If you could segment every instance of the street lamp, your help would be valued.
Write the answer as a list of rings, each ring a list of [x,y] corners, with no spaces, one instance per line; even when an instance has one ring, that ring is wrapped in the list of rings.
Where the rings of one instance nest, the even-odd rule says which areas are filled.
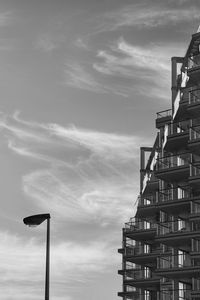
[[[47,220],[47,229],[46,248],[46,265],[45,284],[45,300],[49,300],[49,271],[50,253],[50,214],[37,214],[39,215],[34,215],[27,217],[23,219],[24,224],[30,226],[37,226],[39,225],[46,220]]]

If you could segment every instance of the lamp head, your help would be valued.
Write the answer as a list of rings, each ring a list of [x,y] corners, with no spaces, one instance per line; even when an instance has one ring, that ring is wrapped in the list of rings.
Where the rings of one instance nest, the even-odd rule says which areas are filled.
[[[50,219],[50,214],[37,214],[39,215],[35,215],[29,216],[23,219],[24,224],[30,226],[35,226],[39,225],[47,219]]]

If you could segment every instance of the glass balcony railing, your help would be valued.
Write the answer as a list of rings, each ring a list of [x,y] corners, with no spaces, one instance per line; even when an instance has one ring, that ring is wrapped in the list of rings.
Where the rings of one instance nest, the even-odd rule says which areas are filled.
[[[190,223],[189,222],[184,220],[179,219],[175,221],[166,222],[162,222],[158,224],[157,229],[157,235],[159,236],[163,236],[167,234],[171,234],[180,232],[189,232],[191,231],[190,227]]]
[[[144,279],[142,280],[152,278],[152,273],[150,269],[151,268],[145,267],[146,268],[142,270],[140,269],[133,269],[125,270],[125,280],[137,280]]]
[[[158,159],[157,170],[161,170],[170,168],[182,166],[190,164],[189,163],[190,157],[188,153],[183,153],[183,154],[171,156],[162,157]]]
[[[163,111],[157,112],[157,119],[163,118],[164,117],[168,117],[172,116],[172,109],[167,109],[169,110],[165,110]]]
[[[190,128],[189,133],[189,140],[192,141],[197,140],[195,139],[200,139],[200,125],[196,126],[194,126]]]
[[[170,300],[174,299],[185,300],[189,300],[193,299],[191,297],[191,290],[189,289],[176,289],[178,290],[172,289],[171,290],[167,289],[163,290],[165,289],[161,290],[160,295],[160,300]],[[176,298],[172,298],[174,297],[175,294],[176,296]]]
[[[200,89],[193,89],[195,90],[190,90],[189,93],[189,98],[188,100],[189,104],[197,103],[199,102],[200,104]]]
[[[193,266],[193,262],[189,254],[185,253],[184,254],[172,255],[167,256],[163,257],[159,257],[157,260],[157,268],[160,269],[171,269],[175,268],[176,269],[178,268],[191,267]]]
[[[164,202],[176,200],[182,199],[186,199],[190,197],[191,195],[191,188],[188,186],[180,186],[180,187],[168,189],[159,190],[158,195],[159,202]]]
[[[135,256],[137,255],[154,254],[159,254],[161,250],[161,248],[152,249],[149,244],[148,246],[147,244],[145,245],[141,245],[137,246],[127,245],[127,247],[125,249],[125,254],[127,255],[131,255]]]
[[[152,205],[158,202],[158,200],[156,196],[157,196],[157,194],[153,195],[152,193],[151,195],[147,195],[143,197],[141,197],[138,203],[139,208],[141,206],[147,206]]]
[[[196,166],[192,164],[190,164],[190,176],[199,176],[200,174],[200,166]]]
[[[191,214],[200,214],[200,202],[193,201],[192,203],[191,201]]]
[[[131,231],[136,231],[143,230],[154,229],[156,228],[156,224],[151,222],[149,222],[145,220],[138,220],[140,221],[136,220],[138,221],[132,221],[125,223],[125,230],[126,232]]]
[[[200,54],[193,56],[188,58],[188,70],[190,70],[194,68],[200,67]]]

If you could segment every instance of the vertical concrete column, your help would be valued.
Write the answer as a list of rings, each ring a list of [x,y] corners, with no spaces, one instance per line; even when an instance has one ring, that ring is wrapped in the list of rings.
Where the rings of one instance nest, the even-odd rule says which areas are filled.
[[[171,60],[171,84],[172,98],[172,102],[173,104],[176,96],[177,90],[177,59],[176,57],[172,57]]]

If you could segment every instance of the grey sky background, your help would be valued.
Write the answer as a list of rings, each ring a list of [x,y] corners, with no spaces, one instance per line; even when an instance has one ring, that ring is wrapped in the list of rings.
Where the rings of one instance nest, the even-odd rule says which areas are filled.
[[[23,217],[38,213],[51,213],[51,300],[117,300],[117,292],[121,290],[121,279],[117,272],[121,267],[121,258],[117,251],[121,246],[121,227],[134,214],[134,204],[139,192],[139,146],[152,146],[155,135],[155,120],[156,112],[170,108],[170,57],[184,55],[192,33],[196,32],[200,22],[200,2],[191,0],[187,1],[107,0],[103,1],[89,0],[27,0],[0,0],[0,132],[1,136],[0,151],[1,178],[0,185],[1,194],[0,225],[0,299],[5,300],[38,300],[43,298],[44,291],[45,243],[45,224],[33,229],[27,228],[22,223]]]

